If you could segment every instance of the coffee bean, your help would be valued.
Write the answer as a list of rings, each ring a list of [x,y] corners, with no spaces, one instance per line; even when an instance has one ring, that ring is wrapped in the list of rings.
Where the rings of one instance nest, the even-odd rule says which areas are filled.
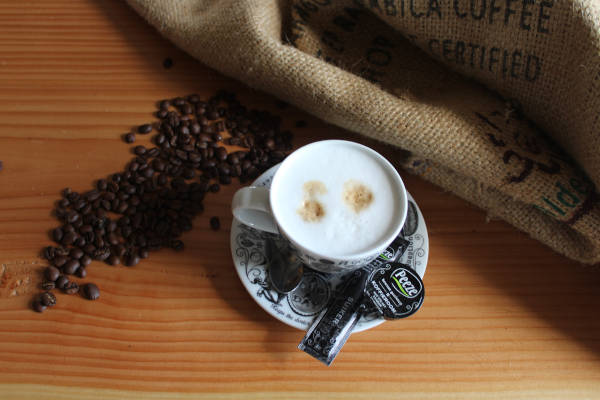
[[[111,202],[107,200],[102,200],[100,204],[106,211],[110,211],[111,209]]]
[[[65,198],[62,199],[58,201],[58,207],[62,209],[63,209],[67,207],[71,204],[69,200]]]
[[[62,275],[55,281],[56,288],[63,290],[66,285],[69,281],[68,282],[68,278],[63,275]]]
[[[212,126],[214,126],[216,133],[225,131],[225,123],[222,121],[218,121]],[[222,114],[221,117],[223,116]]]
[[[136,146],[135,146],[133,150],[136,155],[140,156],[146,154],[147,150],[144,146],[140,145]]]
[[[219,115],[217,111],[215,110],[214,110],[207,113],[207,118],[210,120],[215,120],[219,118]]]
[[[252,165],[251,161],[247,160],[244,160],[241,165],[243,171],[247,171]]]
[[[216,161],[213,159],[205,159],[202,163],[202,169],[206,169],[211,168],[216,166]]]
[[[46,306],[42,304],[40,300],[35,300],[32,304],[32,306],[33,310],[39,313],[45,312]]]
[[[228,175],[220,175],[219,178],[219,183],[226,185],[230,184],[231,182],[232,181],[230,176]]]
[[[107,232],[113,232],[115,231],[117,227],[117,223],[115,221],[111,220],[106,224],[105,228]]]
[[[240,163],[240,159],[238,154],[236,153],[232,153],[227,155],[227,162],[232,165],[236,165]]]
[[[212,141],[212,139],[210,135],[206,133],[200,133],[198,136],[198,140],[201,142],[207,142]]]
[[[71,259],[64,264],[62,268],[63,273],[70,275],[76,274],[75,273],[80,266],[80,265],[79,261],[75,259]]]
[[[48,246],[44,248],[42,252],[42,255],[46,260],[51,261],[56,257],[56,248],[52,246]]]
[[[58,278],[60,275],[60,270],[57,268],[53,266],[49,266],[45,268],[44,274],[45,278],[49,281],[55,282]]]
[[[189,104],[184,104],[180,109],[182,114],[184,115],[188,115],[193,113],[193,109],[191,105]]]
[[[182,251],[184,248],[184,243],[180,240],[173,240],[170,245],[175,251]]]
[[[89,243],[90,244],[86,244],[82,249],[87,255],[91,256],[94,252],[96,249],[96,248],[93,244]]]
[[[216,155],[219,161],[224,161],[226,160],[228,155],[225,147],[218,147],[216,151]]]
[[[159,103],[159,109],[164,110],[168,110],[171,104],[170,104],[169,100],[161,100]]]
[[[92,260],[90,256],[86,254],[84,254],[80,259],[79,261],[82,266],[88,266],[90,263],[91,265]]]
[[[92,205],[88,203],[80,210],[81,212],[84,216],[90,214],[92,210]]]
[[[85,278],[87,275],[87,268],[82,266],[81,267],[77,269],[76,274],[79,278]]]
[[[139,168],[139,164],[135,162],[131,162],[128,167],[129,171],[134,172],[138,170]]]
[[[117,213],[124,214],[128,207],[128,204],[125,202],[123,202],[118,205],[115,210]]]
[[[62,229],[59,227],[58,227],[52,230],[52,237],[55,242],[60,243],[64,235]]]
[[[56,303],[56,298],[54,294],[50,292],[44,292],[40,297],[40,302],[45,306],[49,307],[53,307]]]
[[[62,244],[66,246],[73,244],[77,238],[77,235],[73,232],[67,232],[63,237],[61,241]]]
[[[83,296],[89,300],[97,300],[100,296],[100,291],[97,285],[96,285],[92,283],[89,283],[83,286]]]
[[[211,192],[215,193],[219,191],[220,189],[220,188],[219,184],[215,184],[217,183],[210,185],[209,190]]]
[[[69,254],[70,256],[71,257],[78,260],[82,258],[84,254],[84,252],[79,248],[72,248]]]
[[[123,136],[123,140],[127,143],[134,143],[136,139],[136,137],[135,133],[128,133],[124,135]]]
[[[116,265],[120,264],[120,260],[118,256],[114,254],[112,254],[106,259],[106,263],[110,265]]]
[[[141,171],[142,176],[147,179],[151,178],[153,176],[154,172],[154,171],[152,168],[148,167]]]
[[[75,282],[70,281],[64,286],[63,291],[67,294],[74,294],[78,292],[79,290],[79,285]]]
[[[56,286],[55,282],[51,281],[43,281],[40,286],[42,290],[49,291],[55,289]]]
[[[97,260],[102,261],[106,260],[110,255],[110,249],[107,247],[103,246],[98,248],[93,252],[92,258]]]
[[[195,104],[200,102],[200,97],[196,94],[192,94],[187,96],[187,100],[191,103]]]
[[[161,133],[154,138],[154,143],[160,146],[166,143],[167,139],[166,135],[163,133]]]
[[[138,264],[140,260],[140,259],[138,255],[134,253],[128,253],[130,254],[126,254],[124,258],[124,265],[129,266],[134,266]]]
[[[182,174],[183,178],[188,179],[192,179],[195,175],[195,173],[193,169],[192,169],[187,168],[183,170]]]
[[[230,166],[226,163],[222,163],[218,165],[219,176],[229,176],[231,172],[231,170]]]
[[[138,254],[141,259],[145,259],[149,257],[149,251],[147,249],[143,248],[142,248],[138,250]]]
[[[59,268],[63,266],[68,260],[68,258],[64,256],[58,256],[54,258],[53,261],[54,266]]]
[[[78,192],[72,192],[66,197],[70,200],[69,201],[73,202],[77,201],[80,197],[80,196]]]
[[[195,135],[196,135],[200,134],[202,130],[201,125],[197,122],[193,122],[190,126],[190,132]]]
[[[107,239],[108,243],[112,245],[117,245],[119,242],[118,236],[114,233],[112,231],[109,235],[108,233]]]
[[[275,147],[275,141],[271,138],[270,138],[265,141],[265,145],[268,149],[273,150]]]
[[[254,178],[258,176],[259,172],[259,171],[256,167],[252,166],[246,171],[246,173],[250,178]]]
[[[138,133],[143,134],[147,134],[151,132],[152,130],[153,129],[151,124],[145,124],[138,126],[137,131]]]
[[[210,226],[212,230],[216,230],[215,231],[220,229],[220,220],[218,217],[214,216],[210,218]]]
[[[164,59],[162,64],[164,69],[169,69],[173,67],[173,60],[170,58],[168,57]]]

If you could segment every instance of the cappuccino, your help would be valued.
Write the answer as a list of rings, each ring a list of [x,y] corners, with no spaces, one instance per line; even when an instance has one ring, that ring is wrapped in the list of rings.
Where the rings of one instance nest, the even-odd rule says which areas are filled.
[[[359,144],[343,141],[322,141],[303,147],[289,156],[278,171],[271,187],[271,208],[281,230],[297,244],[319,254],[336,257],[357,255],[372,249],[394,233],[403,217],[401,204],[403,189],[391,173],[389,163],[375,152]]]

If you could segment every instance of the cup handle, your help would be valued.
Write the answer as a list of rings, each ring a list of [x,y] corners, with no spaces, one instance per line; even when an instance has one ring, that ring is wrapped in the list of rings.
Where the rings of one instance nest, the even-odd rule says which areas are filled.
[[[270,205],[269,196],[269,189],[261,186],[250,186],[239,189],[234,195],[232,202],[232,212],[235,218],[241,222],[256,229],[270,233],[279,234],[279,231],[273,217]]]

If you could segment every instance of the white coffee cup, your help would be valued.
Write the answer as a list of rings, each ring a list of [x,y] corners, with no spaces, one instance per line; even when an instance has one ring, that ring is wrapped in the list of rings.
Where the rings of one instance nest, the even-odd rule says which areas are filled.
[[[284,160],[275,174],[270,188],[250,186],[238,190],[233,197],[232,212],[237,220],[259,230],[280,235],[287,240],[305,264],[314,269],[328,273],[347,272],[365,265],[377,257],[399,234],[405,221],[407,212],[407,194],[402,180],[394,167],[382,156],[370,148],[354,142],[339,140],[325,140],[306,145],[293,152]]]

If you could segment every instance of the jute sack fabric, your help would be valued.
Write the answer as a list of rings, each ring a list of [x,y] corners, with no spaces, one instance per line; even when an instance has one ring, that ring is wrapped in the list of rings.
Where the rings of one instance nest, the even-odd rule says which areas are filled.
[[[400,147],[403,167],[483,208],[493,217],[500,217],[568,257],[590,264],[600,261],[600,214],[595,187],[600,181],[600,2],[579,0],[141,0],[128,0],[129,4],[166,37],[204,63],[251,86],[273,94],[329,122]]]

